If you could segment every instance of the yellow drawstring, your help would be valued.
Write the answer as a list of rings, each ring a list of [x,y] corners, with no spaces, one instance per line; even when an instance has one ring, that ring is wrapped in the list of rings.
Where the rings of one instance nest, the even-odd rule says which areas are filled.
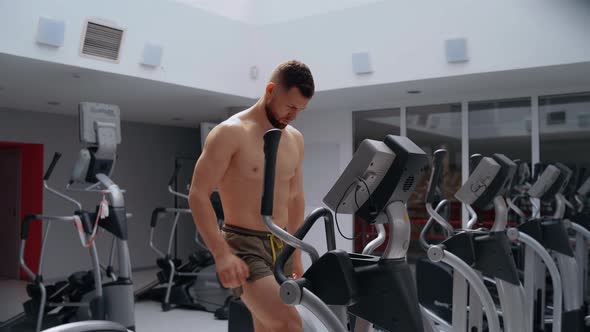
[[[283,244],[282,240],[281,240],[272,234],[268,234],[269,240],[270,241],[273,263],[274,264],[276,260],[276,255],[276,249],[281,249],[282,249],[284,244]],[[275,250],[275,245],[276,247],[276,248]]]

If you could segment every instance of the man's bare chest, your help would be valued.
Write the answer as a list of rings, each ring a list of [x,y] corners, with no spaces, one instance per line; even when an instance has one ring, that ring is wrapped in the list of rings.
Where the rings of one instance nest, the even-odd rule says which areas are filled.
[[[227,175],[234,177],[239,177],[243,179],[262,181],[264,169],[264,161],[263,142],[262,137],[260,139],[248,138],[243,138],[241,142],[240,147],[233,157]],[[294,175],[300,161],[300,152],[295,141],[292,137],[283,137],[280,142],[277,156],[276,173],[277,180],[282,181],[291,179]]]

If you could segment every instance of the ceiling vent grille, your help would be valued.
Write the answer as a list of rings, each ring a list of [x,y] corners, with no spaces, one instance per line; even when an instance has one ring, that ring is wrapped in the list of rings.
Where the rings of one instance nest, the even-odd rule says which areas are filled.
[[[82,53],[83,54],[95,57],[114,61],[118,61],[123,35],[123,30],[92,22],[88,22],[83,42]]]

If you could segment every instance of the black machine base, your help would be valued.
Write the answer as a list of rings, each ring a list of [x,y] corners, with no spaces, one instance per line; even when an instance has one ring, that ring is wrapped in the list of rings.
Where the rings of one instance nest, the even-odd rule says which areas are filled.
[[[427,258],[421,258],[416,265],[416,280],[418,287],[418,297],[421,305],[446,321],[452,323],[452,307],[453,285],[453,269],[449,266],[443,263],[436,263],[432,262]]]
[[[253,320],[251,314],[249,310],[243,302],[239,299],[232,299],[229,303],[228,307],[229,309],[228,332],[254,332]]]
[[[196,302],[194,302],[187,289],[191,284],[181,284],[172,287],[171,292],[171,300],[168,304],[164,302],[166,292],[166,288],[162,286],[154,288],[144,293],[137,297],[137,301],[149,300],[161,303],[162,309],[164,312],[169,311],[175,308],[180,308],[204,311],[208,311],[206,307]],[[214,312],[216,319],[227,320],[229,301],[227,304],[216,309]]]
[[[369,259],[364,255],[351,254],[351,259],[355,268],[355,273],[358,283],[356,303],[349,307],[349,313],[371,322],[380,327],[390,331],[423,331],[422,318],[418,303],[415,282],[409,266],[405,259],[380,259],[376,257]],[[382,315],[383,308],[387,308],[389,315]]]
[[[585,332],[584,316],[582,310],[578,309],[572,311],[564,312],[562,318],[562,332]]]

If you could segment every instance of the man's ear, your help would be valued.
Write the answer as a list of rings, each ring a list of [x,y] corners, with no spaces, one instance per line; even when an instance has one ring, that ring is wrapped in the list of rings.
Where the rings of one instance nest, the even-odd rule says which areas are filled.
[[[275,83],[273,82],[268,82],[265,89],[265,93],[267,97],[271,97],[272,96],[274,91],[275,91]]]

